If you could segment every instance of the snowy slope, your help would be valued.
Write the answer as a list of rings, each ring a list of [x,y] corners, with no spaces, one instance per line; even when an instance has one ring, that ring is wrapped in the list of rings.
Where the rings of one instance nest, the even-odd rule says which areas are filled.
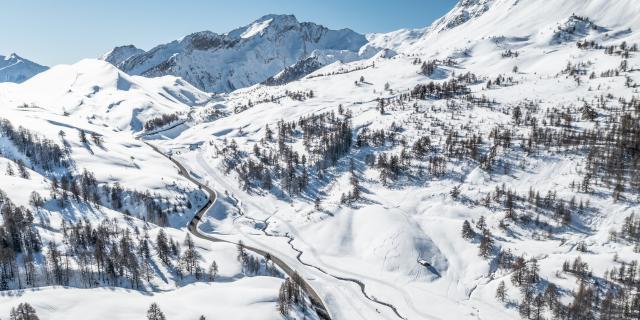
[[[211,98],[210,94],[202,92],[180,78],[170,76],[155,78],[149,78],[128,75],[106,62],[94,59],[85,59],[73,65],[58,65],[20,85],[5,85],[3,98],[7,104],[15,106],[22,104],[33,104],[57,114],[67,114],[97,125],[103,125],[119,131],[141,131],[146,121],[164,114],[179,113],[187,113],[195,106],[206,104]]]
[[[598,277],[621,262],[611,262],[615,251],[627,263],[640,258],[625,241],[610,241],[609,232],[622,228],[622,221],[638,207],[638,192],[625,186],[624,201],[616,201],[610,184],[596,186],[593,193],[575,191],[575,182],[583,181],[587,152],[551,148],[533,154],[522,149],[520,140],[498,153],[497,170],[483,169],[479,159],[451,158],[443,177],[424,173],[432,166],[428,159],[411,159],[409,172],[390,185],[381,184],[379,167],[365,164],[367,153],[399,154],[405,145],[408,150],[421,135],[430,138],[434,158],[446,150],[447,134],[453,130],[461,140],[478,133],[482,138],[479,151],[486,156],[493,145],[492,129],[511,129],[519,139],[529,137],[532,128],[514,124],[514,109],[533,104],[540,107],[525,109],[528,119],[534,117],[541,127],[563,131],[548,119],[555,108],[571,114],[571,129],[580,132],[602,126],[611,109],[598,107],[598,125],[580,115],[585,101],[591,104],[610,94],[605,104],[619,109],[637,95],[639,57],[636,50],[624,57],[619,48],[624,41],[627,49],[640,41],[637,3],[632,1],[535,1],[496,0],[492,1],[461,1],[452,11],[429,27],[368,36],[370,48],[383,47],[398,53],[345,63],[338,62],[322,67],[296,81],[281,85],[256,85],[223,95],[216,108],[227,111],[228,116],[163,136],[165,149],[181,153],[180,158],[221,193],[237,199],[239,216],[208,216],[206,231],[225,234],[287,254],[295,264],[298,249],[303,252],[300,259],[325,271],[306,267],[307,277],[315,279],[336,313],[348,318],[399,318],[393,310],[349,289],[350,282],[337,280],[330,275],[361,280],[368,295],[395,306],[401,316],[410,319],[518,319],[518,310],[513,306],[523,299],[519,288],[511,284],[512,270],[497,268],[496,256],[486,259],[478,255],[478,239],[467,241],[459,235],[464,219],[474,223],[484,216],[498,248],[539,260],[541,277],[560,286],[564,303],[570,302],[579,282],[573,274],[561,272],[563,262],[581,256]],[[262,154],[278,154],[277,127],[280,120],[301,125],[300,117],[332,111],[337,114],[340,106],[352,113],[354,137],[364,129],[396,132],[396,143],[364,148],[353,148],[334,168],[326,169],[318,179],[315,166],[309,166],[312,183],[298,196],[289,196],[280,181],[269,191],[261,190],[259,181],[251,180],[253,187],[248,190],[242,184],[241,172],[266,161],[255,155],[256,145]],[[525,196],[530,189],[555,192],[558,199],[589,202],[587,213],[574,213],[569,227],[524,203],[517,212],[533,223],[503,221],[505,209],[501,201],[484,207],[484,198],[503,186]],[[450,101],[434,99],[400,100],[418,84],[440,83],[471,71],[478,77],[467,86],[474,97],[487,99],[489,106],[477,106],[460,97]],[[365,199],[350,205],[343,204],[340,197],[349,191],[349,157],[354,159]],[[311,159],[299,128],[283,143]],[[505,280],[511,303],[503,304],[494,297],[499,282]],[[225,152],[254,161],[236,171],[227,169],[237,160]],[[420,63],[434,60],[437,66],[431,75],[421,74]],[[312,98],[294,99],[287,94],[313,91]],[[576,42],[593,41],[601,47],[581,49]],[[381,115],[378,99],[392,98]],[[266,142],[266,124],[274,131],[274,141]],[[549,224],[553,231],[551,237],[535,223]],[[462,195],[454,200],[450,193],[457,186]],[[321,210],[314,209],[314,197],[320,197]],[[608,46],[615,46],[611,53],[604,52]],[[340,300],[350,295],[349,304]],[[589,248],[580,252],[582,243]],[[266,224],[266,234],[259,230]],[[291,236],[291,246],[284,241]]]
[[[299,22],[293,15],[267,15],[246,26],[231,31],[225,34],[218,34],[208,31],[194,33],[175,41],[160,45],[146,52],[141,52],[132,47],[120,47],[103,56],[104,60],[113,63],[127,73],[152,77],[167,75],[179,76],[200,89],[210,92],[225,92],[259,83],[304,59],[310,56],[314,50],[343,50],[357,53],[359,48],[366,43],[365,37],[348,29],[331,30],[319,25],[307,22]]]
[[[197,319],[203,314],[208,320],[220,317],[246,320],[255,319],[271,320],[282,319],[276,310],[277,288],[282,283],[279,279],[268,277],[243,278],[237,281],[211,284],[195,284],[169,291],[150,294],[118,288],[82,289],[66,289],[45,287],[39,290],[23,292],[20,298],[13,296],[3,296],[0,302],[0,314],[9,315],[11,308],[16,306],[17,301],[30,303],[37,311],[41,319],[61,320],[70,319],[103,319],[107,317],[111,319],[144,319],[150,303],[157,303],[167,318],[179,320]],[[207,302],[198,306],[197,300]],[[185,310],[186,305],[191,306]]]
[[[48,68],[21,57],[14,53],[8,56],[4,56],[0,55],[0,82],[10,82],[19,83],[23,82],[37,74],[48,69]]]
[[[368,43],[350,31],[333,31],[286,16],[268,16],[224,35],[200,32],[144,52],[129,46],[117,48],[103,58],[129,73],[150,76],[173,74],[184,78],[131,76],[102,61],[85,60],[71,66],[57,66],[22,84],[1,84],[0,104],[4,118],[67,146],[76,170],[91,169],[100,181],[155,192],[180,206],[170,225],[183,228],[195,209],[184,207],[185,198],[202,202],[202,194],[178,174],[175,167],[133,136],[141,136],[143,124],[158,116],[179,113],[179,126],[173,122],[144,136],[184,165],[193,176],[217,191],[219,200],[201,222],[201,231],[229,241],[240,241],[278,256],[307,280],[320,295],[333,319],[517,319],[528,310],[520,307],[527,297],[540,301],[551,283],[557,285],[558,302],[537,305],[527,318],[552,318],[555,311],[568,312],[606,300],[631,303],[637,292],[637,275],[625,284],[616,274],[640,258],[640,236],[629,237],[625,221],[640,205],[637,161],[640,71],[640,6],[634,1],[461,0],[447,15],[425,28],[367,35]],[[275,301],[280,279],[265,277],[244,280],[232,245],[196,241],[204,262],[221,261],[222,283],[188,285],[164,267],[148,284],[151,294],[121,290],[49,288],[19,292],[49,318],[64,318],[67,304],[74,316],[96,309],[102,317],[122,303],[115,318],[139,317],[149,303],[156,300],[171,318],[214,317],[276,319]],[[115,218],[119,226],[144,229],[138,209],[132,207],[133,219],[106,208],[76,206],[63,212],[51,200],[36,218],[45,240],[59,239],[62,220]],[[30,179],[0,173],[0,187],[17,203],[28,207],[30,191],[47,194],[52,174],[35,166]],[[27,158],[3,137],[0,169]],[[348,126],[351,145],[334,159],[321,161],[337,153],[330,147],[343,131],[335,123]],[[79,128],[105,137],[103,147],[79,141]],[[573,302],[581,285],[593,288],[599,298]],[[525,260],[523,268],[505,267],[508,253]],[[0,300],[0,313],[6,313],[16,300],[9,296]],[[166,229],[174,238],[184,239],[185,229]],[[461,230],[466,220],[474,234],[464,239]],[[193,86],[212,91],[232,91],[211,97]],[[495,293],[503,281],[506,298],[502,302]],[[524,270],[527,285],[518,285],[515,276]],[[444,93],[433,88],[458,86],[460,91]],[[583,267],[573,261],[580,256],[588,271],[569,270]],[[488,239],[493,243],[483,254],[479,247]],[[631,293],[625,298],[616,295],[623,286]],[[109,299],[108,303],[93,307],[94,299]],[[600,319],[606,309],[592,308]],[[149,232],[155,236],[160,228],[153,225]],[[200,303],[213,295],[214,303]]]
[[[2,102],[2,118],[9,121],[16,127],[20,126],[35,133],[40,137],[50,139],[64,147],[72,164],[73,174],[79,174],[85,169],[94,173],[99,183],[120,184],[128,188],[142,192],[149,191],[179,202],[183,195],[183,191],[197,195],[202,199],[203,195],[194,189],[187,180],[180,176],[169,160],[160,157],[149,147],[133,138],[129,132],[119,132],[99,124],[92,124],[82,118],[60,115],[39,107],[21,107]],[[21,205],[28,205],[28,198],[31,190],[37,190],[46,196],[51,177],[59,177],[65,172],[61,167],[50,171],[34,167],[40,177],[33,178],[34,182],[21,179],[3,179],[0,189],[5,190],[15,202]],[[13,160],[12,164],[15,168],[15,160],[24,159],[28,167],[34,166],[25,156],[16,150],[14,142],[2,137],[0,149],[3,158]],[[83,144],[79,136],[80,131],[86,132],[87,136],[94,134],[101,137],[102,143],[98,145],[92,141]],[[190,217],[191,212],[185,212],[184,215],[173,216],[176,224],[185,224]],[[15,184],[19,182],[29,182],[26,187],[38,181],[44,181],[22,191]],[[162,175],[156,174],[162,171]]]
[[[35,276],[26,283],[26,266],[20,266],[15,275],[3,282],[4,299],[0,302],[0,314],[6,314],[20,302],[30,302],[44,319],[66,319],[77,317],[127,319],[144,315],[150,303],[157,302],[169,317],[188,319],[200,316],[228,315],[240,319],[277,319],[276,301],[279,287],[285,282],[281,275],[267,272],[264,260],[262,271],[250,273],[237,258],[235,245],[194,239],[200,275],[215,261],[219,267],[216,282],[197,277],[183,270],[180,246],[188,234],[186,227],[194,215],[207,201],[205,193],[181,175],[174,164],[142,141],[144,124],[163,115],[178,114],[180,121],[187,121],[191,113],[207,106],[213,96],[197,89],[179,78],[169,76],[150,78],[128,75],[105,61],[89,59],[71,65],[56,66],[21,84],[10,83],[0,84],[0,122],[0,206],[3,210],[1,225],[6,232],[11,219],[7,213],[16,210],[17,217],[26,212],[29,231],[37,232],[41,247],[32,253]],[[94,238],[87,236],[88,246],[70,242],[70,227],[84,225],[79,229],[105,227],[114,235],[129,238],[109,247],[110,262],[123,263],[120,254],[133,253],[143,274],[136,288],[127,279],[134,269],[118,271],[118,282],[105,282],[104,274],[96,276],[101,267],[90,260],[89,272],[96,278],[87,282],[85,253],[93,257]],[[52,246],[64,253],[70,276],[53,281],[46,263],[52,263]],[[161,260],[156,240],[161,231],[177,244],[177,254],[169,264]],[[59,155],[62,164],[53,166],[38,162],[39,144],[54,145],[63,150]],[[97,199],[88,200],[83,196],[74,196],[74,188],[85,188],[79,177],[87,172],[95,178]],[[190,312],[179,311],[177,307],[191,301],[199,301],[213,295],[220,301],[202,307],[190,306]],[[8,258],[15,263],[29,259],[25,251]],[[141,244],[147,240],[148,260],[141,260]],[[71,187],[62,179],[75,179]],[[40,198],[40,204],[34,203],[34,194]],[[3,243],[2,250],[14,252]],[[38,147],[24,151],[24,145]],[[23,162],[25,173],[19,170]]]
[[[23,154],[16,145],[19,141],[0,134],[0,154],[15,165],[15,161],[22,160],[42,177],[33,180],[43,180],[42,185],[28,186],[44,195],[49,193],[46,188],[52,178],[68,174],[78,175],[85,169],[95,174],[98,184],[119,184],[128,189],[144,193],[158,194],[178,204],[185,196],[203,199],[204,195],[179,174],[170,161],[158,155],[155,151],[132,135],[140,132],[146,120],[165,114],[182,113],[185,117],[196,105],[206,103],[211,97],[177,78],[167,77],[152,79],[127,75],[106,62],[98,60],[84,60],[73,65],[60,65],[50,69],[21,84],[6,83],[0,85],[3,94],[0,98],[1,118],[8,121],[14,128],[23,127],[38,139],[48,139],[63,148],[68,166],[48,168],[31,162],[32,155]],[[29,191],[22,190],[14,184],[25,179],[4,179],[0,187],[8,193],[13,201],[21,205],[28,205]],[[193,208],[169,219],[178,226],[186,224],[192,213]],[[138,211],[134,216],[143,218],[141,208],[127,208]],[[82,132],[88,141],[82,141]]]
[[[635,18],[640,10],[633,1],[617,1],[613,3],[603,0],[597,0],[585,2],[567,1],[553,4],[540,0],[519,1],[509,0],[462,0],[450,12],[426,28],[411,30],[401,30],[389,33],[368,35],[370,45],[388,48],[409,53],[417,53],[445,57],[491,38],[503,37],[517,45],[531,45],[536,44],[540,47],[551,47],[549,35],[556,34],[560,26],[567,23],[572,15],[588,17],[598,24],[607,28],[604,33],[610,38],[629,36],[626,32],[629,27],[632,31],[640,27],[640,23]],[[631,39],[635,39],[634,32]]]

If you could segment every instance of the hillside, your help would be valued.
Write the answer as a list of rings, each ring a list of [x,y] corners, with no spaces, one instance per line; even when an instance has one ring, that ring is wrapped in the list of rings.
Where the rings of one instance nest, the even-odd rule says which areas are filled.
[[[258,313],[265,319],[277,318],[276,304],[278,288],[284,284],[283,273],[270,262],[248,252],[238,257],[236,245],[228,243],[216,243],[191,237],[186,228],[195,213],[207,203],[209,195],[181,175],[176,165],[138,137],[187,119],[190,112],[205,105],[212,98],[178,78],[166,77],[150,79],[127,75],[104,61],[86,59],[76,64],[56,66],[21,84],[1,84],[0,108],[0,191],[1,225],[0,290],[6,292],[0,300],[0,314],[6,314],[17,305],[16,299],[32,304],[44,319],[66,319],[77,317],[102,320],[106,316],[124,319],[144,314],[151,303],[157,301],[169,315],[191,316],[225,314],[249,318]],[[176,314],[173,310],[181,303],[175,298],[196,299],[213,294],[220,296],[220,302]],[[229,291],[238,293],[225,300]]]
[[[637,135],[638,73],[636,5],[630,2],[610,3],[603,1],[577,2],[497,1],[462,1],[450,13],[427,28],[369,36],[371,46],[391,49],[387,54],[353,62],[330,64],[297,81],[279,86],[257,85],[230,93],[215,107],[229,116],[199,123],[197,113],[189,129],[169,132],[170,138],[158,142],[180,154],[180,159],[221,192],[238,200],[237,216],[209,216],[202,230],[239,236],[247,242],[275,249],[296,262],[297,249],[303,252],[299,259],[323,270],[305,267],[306,276],[315,279],[337,318],[374,318],[441,319],[456,318],[509,319],[541,313],[546,318],[565,313],[582,319],[603,314],[602,303],[609,303],[611,314],[631,303],[633,294],[620,299],[617,287],[631,289],[635,278],[608,276],[610,270],[636,264],[635,239],[624,224],[638,206]],[[367,296],[396,307],[373,303],[361,293],[342,291],[353,285],[332,276],[361,280]],[[598,291],[598,302],[579,302],[574,299]],[[552,294],[558,299],[536,307],[534,300]],[[504,281],[504,302],[494,296]]]
[[[24,104],[38,106],[53,113],[83,119],[82,121],[120,131],[140,132],[145,130],[144,126],[151,120],[166,115],[179,114],[184,117],[195,107],[204,105],[210,101],[212,96],[197,89],[180,78],[168,76],[153,79],[137,76],[131,76],[119,70],[110,64],[99,60],[87,59],[72,65],[58,65],[40,74],[20,85],[7,84],[2,88],[4,93],[2,98],[7,105],[16,106]]]

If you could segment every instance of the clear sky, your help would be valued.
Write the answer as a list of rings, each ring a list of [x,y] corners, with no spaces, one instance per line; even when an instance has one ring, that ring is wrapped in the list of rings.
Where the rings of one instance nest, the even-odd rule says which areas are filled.
[[[14,52],[26,58],[45,65],[53,65],[61,63],[73,63],[85,57],[97,57],[117,45],[132,44],[146,50],[158,44],[168,42],[193,32],[207,30],[222,33],[246,24],[266,14],[293,14],[301,21],[310,21],[332,28],[350,28],[361,33],[386,32],[404,28],[424,27],[447,12],[458,0],[236,0],[231,1],[211,0],[187,0],[181,1],[153,0],[1,0],[0,5],[0,54],[5,55]]]

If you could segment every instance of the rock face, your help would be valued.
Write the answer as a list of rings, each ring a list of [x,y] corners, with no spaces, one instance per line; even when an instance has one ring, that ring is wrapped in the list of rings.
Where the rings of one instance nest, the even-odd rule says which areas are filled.
[[[35,75],[48,69],[48,67],[43,66],[21,57],[14,53],[8,56],[4,56],[0,55],[0,82],[7,82],[22,83]]]
[[[136,47],[133,45],[126,45],[122,46],[116,47],[102,56],[101,59],[112,64],[116,66],[120,64],[126,60],[134,56],[145,53],[145,51]]]
[[[131,46],[119,47],[104,55],[102,59],[111,63],[129,74],[153,77],[167,75],[179,76],[200,89],[211,92],[225,92],[263,82],[290,67],[300,63],[306,64],[306,68],[296,68],[296,71],[315,70],[313,66],[308,65],[305,61],[312,56],[322,55],[322,51],[339,52],[349,52],[357,55],[358,50],[367,42],[365,36],[348,29],[331,30],[323,26],[307,22],[299,22],[293,15],[267,15],[248,25],[223,34],[206,31],[191,34],[181,39],[157,46],[146,52]],[[289,79],[299,78],[300,74],[296,74]]]
[[[493,0],[461,0],[448,14],[435,23],[433,27],[442,31],[454,28],[474,18],[479,17],[489,10]]]

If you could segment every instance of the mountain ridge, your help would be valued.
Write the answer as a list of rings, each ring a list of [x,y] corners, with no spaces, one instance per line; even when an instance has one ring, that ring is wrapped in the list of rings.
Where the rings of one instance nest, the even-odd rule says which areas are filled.
[[[202,31],[189,34],[182,38],[155,47],[145,52],[132,46],[117,47],[101,58],[115,65],[127,73],[152,77],[167,75],[179,76],[200,89],[211,92],[226,92],[262,82],[282,71],[286,68],[308,58],[314,52],[319,55],[322,50],[357,52],[367,41],[365,36],[348,29],[332,30],[312,22],[299,22],[294,15],[271,15],[264,16],[245,26],[220,34],[210,31]]]

